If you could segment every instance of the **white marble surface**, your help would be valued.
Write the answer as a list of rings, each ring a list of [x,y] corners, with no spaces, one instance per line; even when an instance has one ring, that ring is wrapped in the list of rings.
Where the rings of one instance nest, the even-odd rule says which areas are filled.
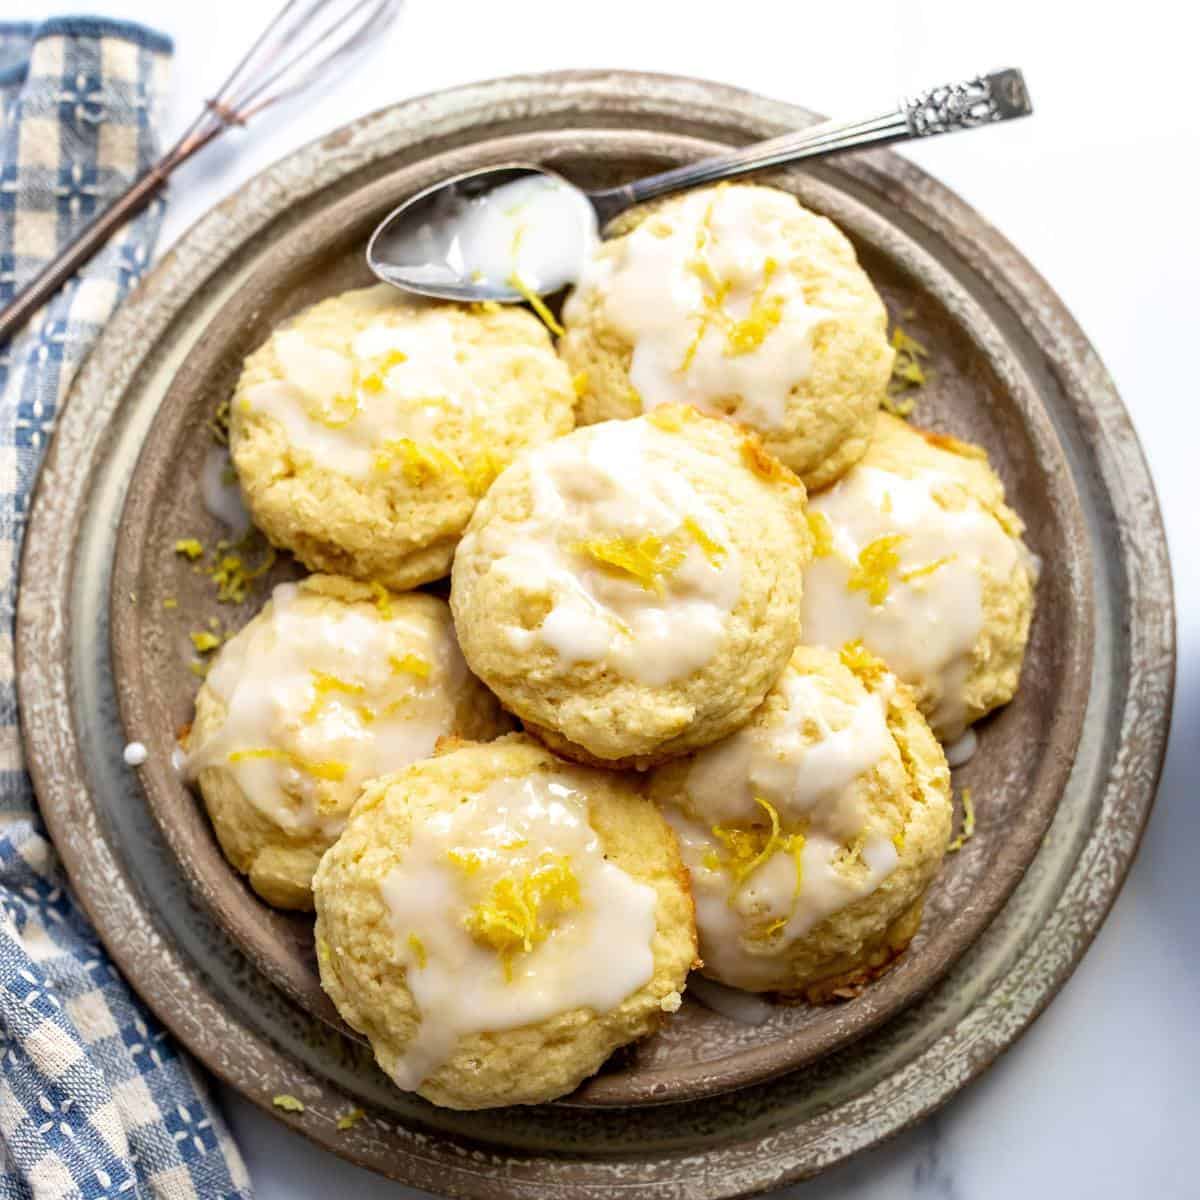
[[[1033,121],[922,146],[912,157],[960,192],[1020,247],[1062,295],[1107,360],[1144,440],[1165,511],[1176,569],[1180,659],[1174,733],[1158,806],[1125,891],[1082,966],[1046,1014],[995,1067],[926,1124],[812,1183],[785,1192],[808,1200],[938,1198],[953,1200],[1184,1198],[1200,1195],[1190,1158],[1200,1110],[1200,915],[1192,856],[1200,849],[1200,490],[1196,485],[1200,397],[1190,356],[1197,339],[1200,238],[1196,222],[1200,146],[1191,87],[1198,19],[1172,0],[1145,0],[1136,6],[1016,0],[988,6],[941,0],[736,1],[610,0],[597,5],[544,0],[409,0],[399,25],[359,73],[275,115],[184,169],[173,189],[166,227],[167,242],[254,172],[293,148],[366,111],[433,89],[501,74],[566,67],[626,67],[711,77],[834,114],[851,115],[914,88],[1000,64],[1024,67],[1039,112]],[[94,10],[147,22],[175,36],[177,48],[171,127],[179,129],[278,0],[91,0]],[[416,1193],[339,1162],[226,1092],[223,1098],[262,1200],[303,1200],[340,1194],[363,1200],[401,1200]],[[86,0],[0,0],[6,16],[78,11]]]

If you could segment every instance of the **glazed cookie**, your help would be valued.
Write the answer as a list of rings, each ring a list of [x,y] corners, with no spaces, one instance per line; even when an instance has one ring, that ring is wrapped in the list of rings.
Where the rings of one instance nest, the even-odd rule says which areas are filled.
[[[696,948],[692,903],[673,835],[658,811],[627,776],[567,765],[530,739],[515,735],[487,745],[465,745],[368,785],[342,837],[323,859],[316,876],[317,942],[322,984],[345,1019],[368,1038],[381,1067],[401,1089],[416,1091],[435,1104],[461,1109],[542,1103],[571,1091],[598,1069],[616,1048],[654,1032],[678,1006]]]
[[[798,647],[785,673],[746,727],[718,744],[656,770],[649,790],[677,831],[695,898],[704,974],[736,988],[789,994],[816,1002],[851,993],[888,966],[910,941],[919,924],[923,897],[943,858],[951,825],[950,776],[943,752],[905,687],[860,645],[837,654],[820,648]]]
[[[303,311],[248,358],[231,404],[230,446],[242,491],[253,520],[276,545],[290,550],[308,567],[407,589],[447,574],[458,539],[484,489],[519,450],[567,432],[574,424],[570,380],[539,320],[515,306],[485,310],[407,297],[385,284],[338,295]]]
[[[885,309],[848,240],[830,221],[803,208],[790,193],[752,185],[718,185],[638,210],[599,249],[563,310],[565,332],[558,349],[577,377],[579,423],[633,416],[664,403],[687,402],[709,412],[725,413],[758,432],[766,447],[814,489],[832,482],[865,452],[895,355],[887,340]]]
[[[806,573],[803,624],[805,642],[837,648],[858,638],[912,688],[938,738],[953,743],[972,722],[1011,699],[1017,686],[1032,614],[1037,565],[1022,542],[1023,522],[1005,503],[1003,487],[982,449],[947,436],[916,430],[897,418],[880,413],[869,454],[834,487],[812,498],[809,515],[815,537],[815,559]]]
[[[458,734],[484,741],[512,727],[494,699],[469,672],[459,653],[446,602],[425,594],[391,595],[383,589],[333,577],[312,576],[299,584],[280,584],[264,609],[220,650],[197,698],[187,760],[226,856],[266,901],[281,908],[312,909],[311,880],[320,857],[341,831],[352,803],[364,781],[428,756],[441,736]]]
[[[479,506],[457,553],[450,601],[466,661],[532,731],[565,756],[602,765],[643,767],[719,739],[745,721],[780,674],[797,640],[802,569],[810,554],[802,484],[764,451],[755,436],[684,406],[668,406],[635,420],[600,423],[527,453],[499,478]]]

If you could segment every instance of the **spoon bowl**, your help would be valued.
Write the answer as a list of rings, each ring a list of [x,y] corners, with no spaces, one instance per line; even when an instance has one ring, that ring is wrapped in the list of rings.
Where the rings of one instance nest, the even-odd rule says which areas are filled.
[[[554,172],[534,164],[512,163],[467,172],[423,190],[389,213],[371,235],[366,252],[368,265],[379,280],[416,294],[458,301],[513,303],[556,291],[577,278],[596,241],[600,214],[590,195]]]

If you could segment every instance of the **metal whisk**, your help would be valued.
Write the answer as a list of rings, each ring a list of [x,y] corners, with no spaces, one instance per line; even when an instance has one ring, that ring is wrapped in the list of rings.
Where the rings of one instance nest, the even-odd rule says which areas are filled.
[[[396,17],[402,0],[288,0],[206,106],[171,148],[115,202],[88,225],[0,312],[0,343],[15,333],[54,292],[97,252],[122,225],[151,201],[174,170],[232,126],[242,126],[268,106],[304,90],[331,67],[381,33]]]

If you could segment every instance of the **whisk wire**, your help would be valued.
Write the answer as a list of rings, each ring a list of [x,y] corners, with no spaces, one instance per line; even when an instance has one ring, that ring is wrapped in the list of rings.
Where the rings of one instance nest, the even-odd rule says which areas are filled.
[[[131,216],[148,204],[175,169],[227,129],[243,125],[266,108],[301,91],[385,29],[397,16],[402,0],[288,0],[250,46],[233,70],[171,147],[141,178],[86,227],[0,312],[0,343],[22,326]]]
[[[278,57],[285,54],[310,21],[332,4],[335,8],[340,0],[286,0],[283,6],[265,27],[219,88],[216,96],[227,106],[236,109],[245,103],[239,92],[249,87],[258,87],[256,80]]]
[[[249,67],[258,51],[280,32],[280,27],[288,12],[296,6],[298,0],[287,0],[283,8],[262,30],[212,97],[179,136],[176,142],[164,156],[162,162],[176,166],[231,124],[244,122],[244,116],[239,119],[236,108],[229,101],[242,75]],[[314,9],[322,4],[324,0],[312,0]],[[213,124],[214,116],[219,119]]]
[[[232,125],[242,126],[263,109],[306,88],[337,61],[350,54],[391,22],[399,8],[399,0],[354,0],[347,9],[345,0],[288,0],[268,24],[165,157],[174,167]],[[316,32],[311,32],[313,23],[320,22]],[[296,43],[304,38],[304,44],[296,50]],[[288,75],[302,73],[288,81]]]
[[[272,104],[305,88],[336,61],[353,52],[377,30],[375,25],[390,22],[398,5],[396,0],[356,0],[347,11],[313,35],[304,46],[259,82],[231,102],[245,120]],[[321,57],[322,48],[339,34],[342,40]],[[272,88],[298,70],[302,73],[271,93]],[[313,12],[318,11],[330,0],[318,0]]]

